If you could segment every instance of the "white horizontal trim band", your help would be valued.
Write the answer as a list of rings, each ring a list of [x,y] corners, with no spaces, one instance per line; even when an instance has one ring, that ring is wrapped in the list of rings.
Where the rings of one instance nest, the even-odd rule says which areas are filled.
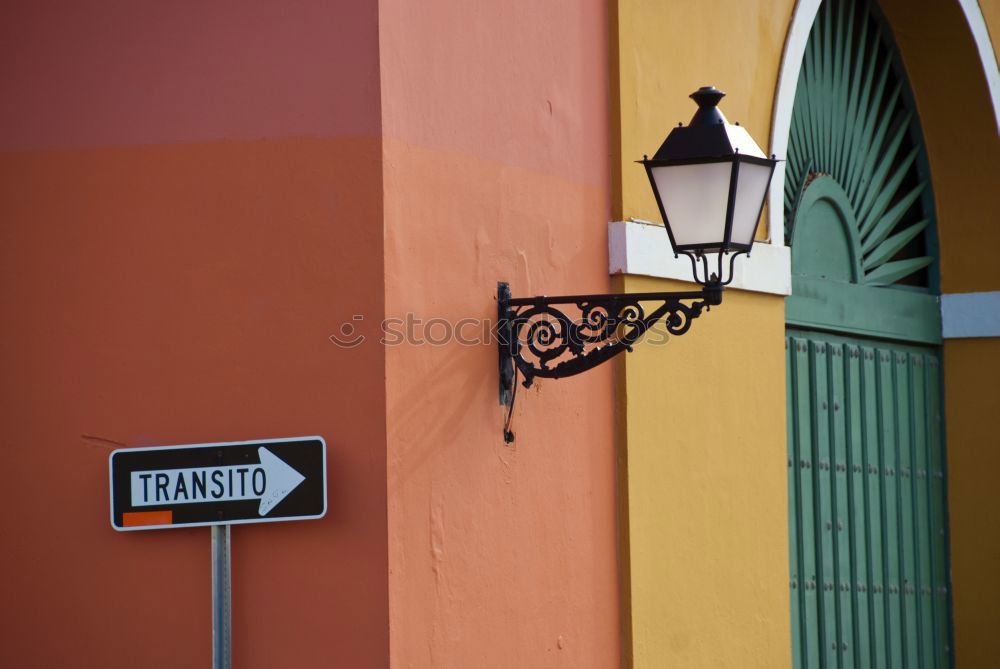
[[[631,221],[627,222],[613,222],[609,224],[609,270],[611,274],[640,275],[692,282],[692,269],[690,260],[683,256],[675,259],[666,230],[660,225]],[[784,246],[756,242],[749,257],[742,256],[736,260],[731,288],[786,296],[791,293],[790,250]]]
[[[1000,337],[1000,291],[984,292],[945,294],[941,295],[942,325],[942,334],[944,338]]]

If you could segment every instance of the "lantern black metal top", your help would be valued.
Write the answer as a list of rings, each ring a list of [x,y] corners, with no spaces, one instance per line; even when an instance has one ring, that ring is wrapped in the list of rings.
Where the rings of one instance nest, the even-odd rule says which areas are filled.
[[[652,159],[645,157],[641,162],[645,167],[674,252],[700,258],[706,253],[748,253],[752,247],[766,194],[777,160],[766,156],[743,127],[729,123],[717,105],[725,93],[708,85],[690,95],[699,107],[687,126],[674,127]]]

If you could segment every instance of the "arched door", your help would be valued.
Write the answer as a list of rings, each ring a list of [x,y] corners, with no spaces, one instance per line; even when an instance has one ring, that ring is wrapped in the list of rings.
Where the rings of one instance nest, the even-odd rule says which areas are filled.
[[[786,169],[785,221],[792,252],[793,295],[787,299],[788,473],[793,654],[795,667],[948,667],[951,654],[940,360],[941,333],[932,196],[920,129],[903,70],[887,28],[876,7],[864,0],[827,0],[819,10],[808,41],[796,91]]]

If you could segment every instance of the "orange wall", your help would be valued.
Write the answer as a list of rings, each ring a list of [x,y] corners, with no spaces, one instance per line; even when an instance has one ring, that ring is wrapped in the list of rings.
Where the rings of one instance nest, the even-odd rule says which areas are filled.
[[[506,669],[528,667],[606,668],[618,665],[619,612],[616,570],[614,408],[611,364],[570,379],[538,381],[531,390],[520,389],[514,414],[515,445],[504,445],[497,391],[496,347],[452,345],[389,347],[386,352],[391,657],[394,668]],[[497,280],[509,281],[514,295],[608,292],[606,226],[609,218],[606,5],[596,1],[455,3],[442,1],[385,0],[380,7],[386,212],[386,309],[391,317],[494,318]]]
[[[377,5],[345,1],[333,3],[100,3],[4,3],[0,85],[0,305],[4,327],[0,395],[4,471],[0,595],[0,666],[207,667],[211,645],[209,528],[119,534],[109,528],[107,457],[117,447],[322,434],[328,442],[329,512],[323,520],[233,528],[234,658],[240,667],[317,666],[385,667],[388,659],[385,500],[384,354],[379,346],[340,350],[327,340],[352,313],[381,312],[383,293],[377,30]]]

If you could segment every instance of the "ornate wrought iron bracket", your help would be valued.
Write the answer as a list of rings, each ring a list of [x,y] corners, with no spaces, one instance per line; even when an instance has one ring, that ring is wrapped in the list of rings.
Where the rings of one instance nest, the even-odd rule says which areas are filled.
[[[498,283],[498,339],[500,383],[500,404],[512,407],[515,393],[515,376],[520,372],[525,387],[529,387],[535,378],[561,378],[585,372],[624,351],[631,351],[633,345],[659,320],[664,319],[666,333],[680,335],[688,331],[694,318],[722,301],[723,284],[716,279],[698,291],[676,292],[512,298],[507,283]],[[505,428],[505,436],[509,442],[514,436]],[[575,316],[567,312],[567,308],[576,310]],[[648,311],[643,302],[653,308]]]

